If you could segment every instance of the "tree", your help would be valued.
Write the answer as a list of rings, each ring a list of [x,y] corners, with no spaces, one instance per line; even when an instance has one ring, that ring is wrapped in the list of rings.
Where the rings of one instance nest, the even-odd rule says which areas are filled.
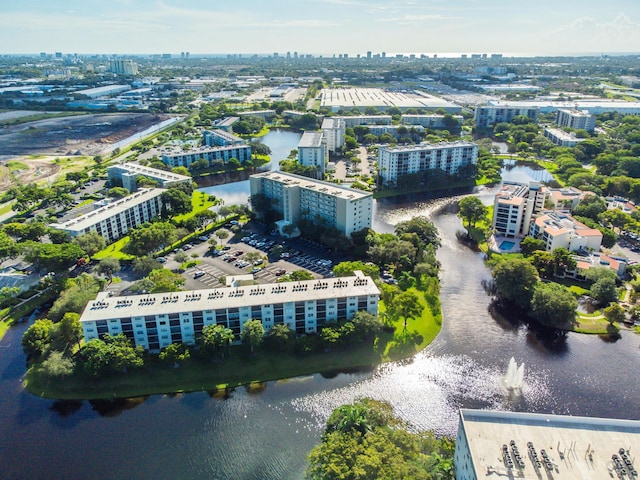
[[[139,256],[146,255],[156,250],[171,244],[177,240],[178,234],[176,226],[169,222],[156,222],[149,224],[145,224],[129,232],[129,243],[127,246],[127,253]]]
[[[381,324],[378,317],[365,311],[360,311],[356,313],[351,321],[354,327],[353,335],[356,342],[361,343],[370,340],[372,341],[379,333],[381,329]]]
[[[154,270],[163,268],[162,264],[154,258],[147,256],[143,256],[141,257],[137,257],[133,260],[132,267],[133,272],[139,277],[146,277]]]
[[[215,221],[218,215],[214,212],[208,209],[203,211],[196,213],[193,218],[195,218],[198,228],[204,230],[207,226]]]
[[[330,349],[339,342],[340,338],[340,333],[337,327],[335,328],[331,326],[325,326],[320,333],[320,337],[326,348]]]
[[[35,270],[45,270],[49,272],[60,273],[64,272],[74,265],[80,258],[84,257],[85,253],[77,244],[71,243],[56,244],[44,243],[39,243],[32,241],[22,243],[22,250],[25,260],[34,264]]]
[[[215,232],[215,236],[220,240],[220,245],[222,245],[222,241],[230,236],[230,233],[227,231],[223,229],[220,229]]]
[[[201,335],[197,338],[196,342],[199,354],[206,358],[211,359],[218,356],[224,360],[224,348],[230,346],[235,337],[232,331],[222,325],[216,325],[208,325],[203,327]]]
[[[380,270],[378,266],[360,261],[346,261],[338,264],[333,268],[333,272],[336,277],[353,276],[356,270],[362,271],[364,275],[366,275],[374,279],[378,278],[380,274]]]
[[[264,328],[260,320],[247,320],[243,325],[241,333],[241,339],[243,343],[250,345],[250,351],[252,355],[255,349],[262,343],[264,335]]]
[[[113,257],[106,257],[101,259],[95,269],[97,273],[106,277],[110,281],[115,273],[119,271],[121,267],[118,259]]]
[[[159,360],[169,362],[167,363],[177,364],[186,360],[190,358],[190,351],[187,345],[183,343],[172,343],[160,352],[159,356]]]
[[[440,241],[437,229],[433,223],[425,216],[418,216],[409,220],[398,223],[395,227],[395,232],[398,236],[404,233],[415,233],[426,244],[431,244],[437,247],[440,246]]]
[[[65,314],[69,312],[81,313],[89,301],[94,299],[101,286],[98,280],[90,275],[84,273],[73,279],[67,280],[67,287],[60,294],[49,311],[48,315],[54,322],[62,319]]]
[[[469,196],[462,198],[459,202],[459,216],[467,222],[467,227],[468,235],[470,235],[470,229],[475,227],[476,222],[484,218],[487,214],[488,209],[477,196]]]
[[[76,344],[80,347],[80,341],[83,337],[83,333],[82,326],[80,322],[80,314],[73,312],[66,312],[59,323],[57,333],[59,338],[68,346]]]
[[[275,324],[269,331],[266,338],[267,344],[273,349],[277,351],[283,352],[287,350],[291,344],[294,338],[294,332],[285,324]]]
[[[52,321],[47,319],[40,320],[36,320],[24,333],[21,340],[21,344],[25,353],[29,356],[33,355],[38,356],[42,355],[51,343],[54,325]]]
[[[177,251],[179,252],[175,253],[174,258],[175,261],[181,264],[187,261],[189,257],[188,256],[186,252],[182,251]]]
[[[150,291],[150,293],[156,293],[180,291],[185,282],[184,277],[165,268],[154,270],[146,277],[153,283],[154,287]]]
[[[64,352],[56,351],[51,351],[45,360],[42,362],[40,367],[43,374],[49,377],[59,377],[63,378],[72,374],[75,367],[75,363],[73,359],[65,355]]]
[[[420,303],[419,298],[414,292],[405,291],[395,296],[391,303],[390,308],[392,315],[403,318],[404,320],[404,328],[406,331],[407,325],[407,319],[412,318],[421,317],[424,308]]]
[[[617,303],[612,303],[611,305],[603,309],[603,313],[605,317],[609,322],[612,326],[615,323],[620,323],[624,322],[625,318],[625,310]]]
[[[191,212],[192,208],[191,197],[179,188],[171,188],[162,193],[161,197],[163,204],[167,210],[171,212],[171,215],[177,215]]]
[[[535,287],[531,303],[531,316],[544,325],[555,327],[560,327],[565,325],[574,323],[575,319],[575,312],[578,305],[577,301],[572,293],[565,286],[555,283],[538,283]]]
[[[617,299],[616,280],[609,277],[603,277],[592,283],[590,290],[590,295],[599,305],[604,305]]]
[[[86,343],[80,350],[78,354],[83,370],[89,375],[95,378],[108,373],[125,372],[131,368],[138,368],[144,365],[143,357],[144,349],[140,346],[136,346],[122,334],[113,336],[106,334],[103,339],[93,339]]]
[[[533,290],[538,281],[538,276],[535,267],[525,259],[514,258],[512,259],[504,259],[493,268],[492,274],[495,284],[497,296],[503,300],[513,303],[521,308],[525,309],[529,307],[533,294]]]
[[[536,251],[545,251],[545,241],[538,239],[529,236],[525,238],[520,242],[520,250],[524,257],[529,257]]]
[[[112,198],[117,199],[123,198],[129,195],[130,193],[128,189],[121,187],[113,187],[108,190],[108,196]]]
[[[306,270],[297,270],[285,275],[279,277],[278,281],[279,283],[286,282],[290,282],[308,280],[313,280],[314,278],[312,274]]]
[[[19,249],[14,239],[13,239],[4,231],[0,229],[0,263],[7,259],[17,257],[19,254]]]

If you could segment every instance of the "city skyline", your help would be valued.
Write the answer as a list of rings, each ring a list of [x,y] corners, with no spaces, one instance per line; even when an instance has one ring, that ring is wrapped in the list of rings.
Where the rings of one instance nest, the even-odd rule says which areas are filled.
[[[629,0],[616,0],[607,4],[591,0],[580,2],[579,8],[550,0],[507,4],[500,0],[459,0],[451,3],[440,0],[382,2],[377,0],[311,0],[304,2],[274,0],[268,3],[251,0],[236,3],[216,1],[186,0],[182,2],[146,0],[116,0],[109,2],[70,0],[62,4],[35,0],[0,5],[0,53],[29,54],[46,52],[123,54],[130,53],[177,53],[188,50],[192,55],[220,53],[259,54],[279,53],[364,55],[368,52],[447,54],[502,53],[506,56],[567,55],[610,53],[634,53],[640,44],[640,3]]]

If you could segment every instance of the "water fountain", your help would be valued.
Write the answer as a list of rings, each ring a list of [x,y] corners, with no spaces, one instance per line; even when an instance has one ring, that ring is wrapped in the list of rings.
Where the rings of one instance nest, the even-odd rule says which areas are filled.
[[[509,391],[518,391],[522,388],[524,381],[524,363],[518,366],[517,362],[515,360],[512,356],[508,364],[507,371],[503,379],[504,385]]]

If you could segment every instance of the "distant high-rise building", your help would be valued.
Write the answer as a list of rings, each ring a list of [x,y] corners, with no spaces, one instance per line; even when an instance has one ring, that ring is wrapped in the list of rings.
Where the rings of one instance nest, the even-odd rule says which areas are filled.
[[[137,64],[131,60],[116,59],[112,59],[110,62],[110,71],[118,75],[128,75],[130,76],[137,75],[138,71]]]
[[[47,55],[46,52],[40,52],[40,57],[42,58],[46,58]]]
[[[55,52],[55,57],[58,58],[62,58],[63,56],[62,52]]]
[[[278,58],[279,55],[278,52],[274,52],[273,54],[273,58]]]
[[[163,53],[162,56],[163,59],[169,59],[173,56],[169,53]]]
[[[298,52],[296,51],[295,50],[293,55],[294,59],[298,59]]]
[[[382,58],[386,58],[386,52],[382,52]]]
[[[291,57],[291,52],[289,51],[287,51],[286,56],[287,59],[290,59]]]
[[[371,59],[372,57],[372,53],[371,51],[367,51],[367,53],[366,54],[368,59]]]

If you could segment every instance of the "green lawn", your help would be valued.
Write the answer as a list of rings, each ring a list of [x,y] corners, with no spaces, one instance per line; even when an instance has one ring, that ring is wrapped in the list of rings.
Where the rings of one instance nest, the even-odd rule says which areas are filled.
[[[12,211],[12,207],[15,202],[15,201],[12,200],[1,205],[0,208],[0,215],[3,215]]]

